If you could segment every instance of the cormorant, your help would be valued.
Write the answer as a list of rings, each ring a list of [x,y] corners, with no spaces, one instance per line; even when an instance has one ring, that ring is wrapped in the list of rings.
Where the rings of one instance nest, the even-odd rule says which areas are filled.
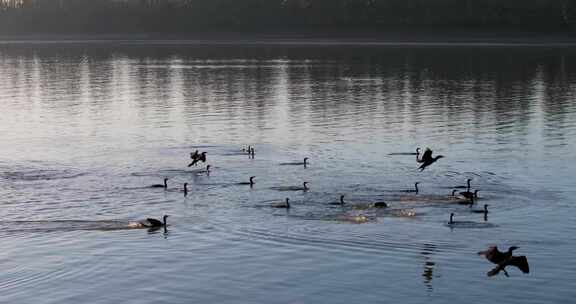
[[[167,189],[167,182],[168,178],[164,178],[163,184],[154,184],[149,187],[153,188],[162,188]]]
[[[434,163],[435,162],[439,159],[444,157],[443,155],[439,155],[435,157],[432,157],[432,155],[433,151],[431,149],[427,148],[422,157],[421,160],[422,165],[419,167],[420,171],[422,171],[427,167]]]

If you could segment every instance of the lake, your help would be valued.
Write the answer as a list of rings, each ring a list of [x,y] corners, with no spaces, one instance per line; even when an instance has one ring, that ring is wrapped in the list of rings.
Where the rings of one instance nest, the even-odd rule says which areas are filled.
[[[100,41],[68,43],[12,43],[0,45],[0,229],[0,303],[11,303],[445,303],[449,301],[481,303],[567,303],[575,297],[576,259],[575,191],[576,149],[576,51],[570,47],[540,47],[457,45],[252,44],[162,43]],[[520,247],[513,254],[528,256],[530,274],[508,266],[508,275],[486,276],[494,265],[476,253],[492,245]],[[480,197],[472,207],[449,196],[455,186],[465,186],[468,178]],[[420,172],[413,151],[430,147],[441,159]],[[142,229],[133,224],[150,217],[160,219],[169,214],[167,231]],[[207,162],[189,168],[191,151],[207,151]],[[271,207],[290,198],[290,210]],[[249,145],[256,149],[253,159],[241,150]],[[386,201],[388,209],[371,208],[375,201]],[[148,187],[161,182],[168,177],[168,189]],[[488,216],[471,212],[489,204]],[[297,190],[305,180],[309,183],[309,191]],[[209,163],[213,167],[209,174],[200,171]],[[245,184],[250,176],[256,176],[254,186]],[[408,192],[419,181],[419,193]],[[451,212],[457,224],[447,225]],[[340,195],[345,195],[345,205],[338,205]],[[184,183],[188,183],[188,196],[182,193]],[[298,163],[308,156],[307,166]]]

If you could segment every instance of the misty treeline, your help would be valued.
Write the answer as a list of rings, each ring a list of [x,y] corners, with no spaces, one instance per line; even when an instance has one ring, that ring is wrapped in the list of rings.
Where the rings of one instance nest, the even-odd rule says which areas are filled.
[[[0,32],[6,33],[31,32],[187,32],[211,29],[228,30],[269,30],[277,28],[291,29],[306,28],[358,28],[385,29],[389,27],[449,27],[506,28],[554,30],[576,30],[576,0],[0,0]]]

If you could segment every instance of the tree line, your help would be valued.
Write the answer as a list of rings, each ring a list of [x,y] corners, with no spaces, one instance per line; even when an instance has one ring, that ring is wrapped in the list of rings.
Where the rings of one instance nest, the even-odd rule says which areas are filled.
[[[576,1],[570,0],[346,0],[0,0],[0,32],[6,33],[57,32],[187,32],[207,30],[256,30],[287,29],[366,28],[378,30],[393,27],[450,27],[505,28],[540,30],[576,30]]]

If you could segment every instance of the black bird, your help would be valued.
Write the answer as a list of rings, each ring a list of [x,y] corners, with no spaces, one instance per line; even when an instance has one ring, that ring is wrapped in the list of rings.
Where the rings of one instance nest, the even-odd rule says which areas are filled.
[[[344,199],[345,195],[340,195],[340,199],[339,202],[333,202],[328,204],[333,205],[338,205],[342,206],[346,203],[344,203]]]
[[[497,246],[490,246],[487,250],[478,252],[478,255],[484,256],[487,260],[495,264],[498,264],[507,260],[511,258],[514,250],[518,249],[518,247],[514,246],[509,247],[508,251],[506,252],[502,252],[498,250]]]
[[[388,207],[387,203],[386,203],[382,201],[378,202],[376,202],[372,204],[374,208],[386,208]]]
[[[282,191],[303,191],[305,192],[309,190],[310,189],[308,186],[308,182],[304,182],[303,181],[302,186],[295,186],[277,187],[272,189],[274,189]]]
[[[356,207],[364,208],[368,207],[368,208],[372,207],[373,208],[387,208],[388,206],[385,202],[381,201],[380,202],[376,202],[368,204],[357,204]],[[346,195],[341,195],[340,198],[340,202],[338,203],[329,203],[332,205],[339,205],[343,206],[345,204],[344,200],[344,196]]]
[[[418,186],[419,182],[416,182],[414,185],[415,189],[407,190],[405,190],[405,192],[414,193],[418,194],[419,191]]]
[[[473,213],[480,213],[487,214],[489,212],[488,209],[489,204],[488,206],[488,204],[484,204],[484,208],[481,210],[472,210]]]
[[[254,179],[257,176],[250,176],[249,181],[250,182],[242,182],[236,183],[239,185],[250,185],[251,187],[255,184]]]
[[[427,167],[434,163],[435,162],[439,159],[444,157],[443,155],[439,155],[435,157],[432,157],[432,155],[433,151],[431,149],[427,148],[422,157],[421,160],[422,165],[419,167],[420,171],[422,171]]]
[[[202,152],[194,158],[193,157],[193,161],[187,166],[190,167],[197,164],[199,161],[206,162],[206,156],[207,152]]]
[[[448,224],[448,225],[452,225],[456,223],[453,221],[454,213],[452,213],[450,214],[450,218]]]
[[[167,217],[170,215],[164,215],[163,218],[163,222],[159,220],[152,218],[148,218],[144,221],[141,221],[140,224],[145,227],[153,228],[160,227],[166,227],[167,225]]]
[[[416,148],[416,152],[409,152],[391,153],[387,154],[390,155],[416,155],[416,158],[417,162],[420,162],[419,158],[420,152],[420,148]]]
[[[498,265],[487,273],[488,276],[492,276],[496,275],[502,270],[506,276],[509,276],[505,269],[508,266],[514,266],[521,270],[524,273],[529,273],[529,265],[526,256],[513,256],[513,251],[519,248],[515,246],[510,247],[507,252],[500,252],[497,248],[497,246],[492,246],[487,250],[478,252],[479,255],[483,255],[491,262]]]
[[[164,178],[163,184],[154,184],[149,187],[153,188],[162,188],[167,189],[167,184],[168,178]]]
[[[480,190],[476,190],[473,192],[467,191],[463,192],[459,192],[459,194],[468,199],[472,200],[478,197],[477,194],[479,191]]]
[[[286,198],[284,203],[274,204],[270,207],[276,208],[280,208],[289,209],[291,208],[291,206],[289,202],[289,198]]]
[[[468,178],[467,181],[467,186],[456,186],[453,188],[459,189],[466,188],[468,192],[469,190],[470,192],[471,184],[471,180],[473,179]]]
[[[303,165],[305,169],[306,168],[308,164],[308,159],[310,158],[306,157],[303,160],[303,162],[292,162],[284,163],[280,163],[280,165]]]
[[[188,187],[187,189],[188,183],[184,183],[184,187],[183,192],[184,192],[184,196],[187,196],[188,194]]]
[[[307,191],[309,190],[308,183],[309,182],[303,182],[302,187],[296,187],[293,189],[298,190]]]
[[[192,171],[194,172],[192,173],[199,174],[209,174],[211,171],[211,165],[207,165],[205,169],[203,170]]]

